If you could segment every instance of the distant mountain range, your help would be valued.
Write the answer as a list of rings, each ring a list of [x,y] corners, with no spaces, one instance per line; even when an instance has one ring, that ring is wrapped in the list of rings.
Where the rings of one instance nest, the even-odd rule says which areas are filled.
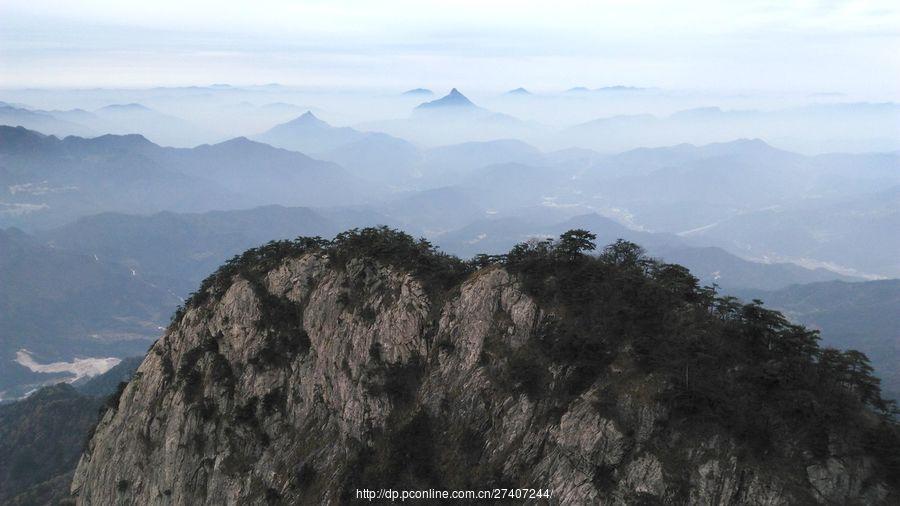
[[[750,109],[742,110],[724,110],[718,107],[702,107],[679,111],[668,116],[660,116],[646,113],[618,115],[596,119],[564,129],[556,135],[557,145],[590,148],[605,151],[618,151],[636,146],[635,139],[641,146],[663,146],[687,142],[697,144],[726,141],[744,137],[763,137],[768,141],[795,151],[819,153],[890,151],[900,149],[900,140],[896,137],[897,127],[900,122],[900,104],[886,103],[848,103],[844,104],[820,104],[770,111]],[[630,90],[613,88],[606,91],[620,93]],[[569,91],[576,94],[588,94],[589,90]]]
[[[94,133],[92,129],[82,124],[70,121],[64,117],[58,117],[47,112],[31,110],[6,104],[0,102],[0,124],[4,125],[21,126],[55,135],[79,135],[88,136]],[[91,114],[85,112],[86,116]]]
[[[870,255],[857,245],[890,242],[897,227],[900,153],[804,156],[772,147],[757,138],[702,146],[680,145],[663,148],[643,148],[608,156],[584,149],[545,153],[524,142],[510,139],[422,148],[396,137],[330,125],[308,113],[265,134],[300,149],[303,143],[331,149],[315,155],[338,164],[321,161],[244,138],[188,149],[161,148],[140,136],[110,136],[60,139],[19,128],[0,127],[0,189],[0,225],[39,228],[55,227],[79,217],[106,211],[150,213],[166,210],[182,212],[245,208],[273,203],[288,206],[336,206],[374,204],[398,199],[411,192],[450,186],[463,187],[485,212],[514,213],[516,208],[542,206],[568,210],[570,216],[599,211],[637,229],[680,234],[695,246],[717,246],[746,258],[824,267],[853,276],[900,276],[894,248],[873,248]],[[421,229],[448,231],[463,225],[457,220],[442,226],[434,222]]]
[[[163,148],[138,135],[122,136],[107,135],[91,139],[72,137],[61,139],[24,129],[0,126],[0,190],[0,208],[0,226],[48,227],[62,224],[81,216],[107,211],[149,213],[163,210],[194,211],[248,207],[272,203],[288,205],[329,205],[361,203],[374,198],[380,190],[377,184],[363,182],[335,164],[312,159],[302,154],[239,138],[214,145],[205,145],[190,149]]]
[[[513,116],[484,108],[476,104],[454,87],[448,94],[438,99],[422,103],[415,107],[408,118],[402,119],[367,122],[364,125],[367,130],[380,131],[409,140],[421,145],[433,146],[472,141],[484,141],[508,138],[531,138],[543,127],[519,119]]]
[[[496,163],[511,162],[541,163],[542,155],[539,150],[521,141],[511,139],[463,143],[423,149],[403,139],[382,133],[366,132],[347,127],[335,127],[307,112],[294,120],[274,127],[253,139],[275,146],[307,153],[316,158],[335,162],[351,171],[355,176],[371,181],[391,184],[399,188],[428,188],[452,182],[476,168]],[[431,107],[468,110],[470,102],[460,95],[462,102],[454,102],[459,99],[451,97],[450,102],[440,102],[448,97],[426,104],[444,104]]]
[[[170,146],[186,147],[209,141],[216,134],[178,117],[162,113],[138,103],[111,104],[92,111],[80,109],[43,111],[23,108],[0,103],[0,125],[19,126],[49,134],[63,137],[71,135],[87,137],[103,134],[140,134],[159,144]]]
[[[273,146],[299,151],[321,159],[338,163],[352,172],[356,176],[370,181],[388,184],[402,182],[412,177],[415,166],[419,163],[421,156],[416,146],[402,139],[382,133],[361,131],[348,127],[335,127],[318,118],[312,112],[308,111],[299,117],[286,123],[280,124],[253,138],[260,142],[264,142]]]
[[[533,201],[541,195],[554,197],[556,204],[592,206],[617,212],[636,228],[678,233],[696,245],[715,245],[747,258],[797,262],[810,266],[828,267],[852,275],[900,276],[894,252],[899,246],[893,243],[899,214],[895,188],[900,187],[900,153],[805,156],[780,150],[757,139],[699,146],[681,145],[666,148],[642,149],[587,159],[584,164],[571,166],[556,177],[556,187],[533,188]]]

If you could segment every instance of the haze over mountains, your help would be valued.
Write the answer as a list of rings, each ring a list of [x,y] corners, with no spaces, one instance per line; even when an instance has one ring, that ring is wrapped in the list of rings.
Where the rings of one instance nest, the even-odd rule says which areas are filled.
[[[407,92],[325,92],[272,84],[263,86],[222,86],[113,90],[95,89],[56,93],[38,89],[5,91],[0,109],[0,124],[19,125],[53,135],[98,135],[106,133],[139,133],[158,144],[180,147],[219,142],[238,136],[254,136],[309,110],[332,123],[365,131],[379,131],[427,145],[516,137],[549,151],[579,146],[606,152],[683,143],[702,144],[758,137],[780,148],[806,153],[894,151],[900,149],[896,134],[900,120],[900,106],[893,102],[873,102],[861,97],[827,94],[728,94],[615,85],[581,90],[552,90],[509,93],[496,92],[438,91],[436,97],[426,89]],[[418,107],[427,102],[470,104],[452,108]],[[442,122],[433,121],[435,114],[444,117]]]
[[[0,225],[8,243],[27,244],[29,255],[46,260],[45,276],[61,276],[80,261],[102,271],[108,296],[144,302],[86,322],[74,316],[70,328],[40,325],[42,314],[17,311],[15,325],[6,330],[3,353],[9,362],[25,347],[39,363],[103,355],[78,337],[115,330],[140,335],[141,345],[104,348],[121,357],[146,344],[172,307],[229,256],[270,240],[306,235],[330,236],[348,228],[385,224],[425,237],[444,250],[462,257],[507,251],[517,243],[581,227],[596,232],[605,243],[621,237],[643,245],[651,255],[688,266],[701,281],[735,293],[782,290],[797,284],[899,277],[900,183],[900,114],[896,105],[841,102],[835,97],[780,98],[703,96],[626,85],[541,93],[521,87],[509,92],[468,96],[456,88],[441,96],[422,88],[378,94],[309,92],[279,85],[240,87],[206,87],[71,91],[52,94],[38,90],[8,90],[0,111],[0,167]],[[48,379],[16,364],[6,376],[7,387],[20,392]],[[57,296],[64,307],[71,296],[95,303],[100,295],[74,282]],[[25,346],[64,333],[67,345]],[[11,249],[0,254],[10,266],[18,259]],[[45,306],[38,302],[19,294],[19,305]],[[7,278],[7,287],[28,283],[22,278]],[[123,322],[145,322],[141,333]],[[854,338],[854,345],[868,350],[869,341]]]
[[[18,506],[427,503],[440,496],[456,503],[711,505],[896,505],[900,503],[900,44],[900,5],[895,0],[692,2],[495,2],[274,0],[265,2],[1,0],[0,5],[0,505]]]

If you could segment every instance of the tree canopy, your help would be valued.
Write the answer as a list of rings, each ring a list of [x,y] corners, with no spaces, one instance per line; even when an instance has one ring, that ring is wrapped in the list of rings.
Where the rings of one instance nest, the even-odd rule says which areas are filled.
[[[429,242],[386,227],[352,229],[328,241],[317,237],[273,242],[234,257],[204,282],[187,304],[197,304],[224,291],[236,273],[254,280],[290,256],[320,251],[336,269],[357,258],[373,259],[414,274],[432,294],[452,289],[476,269],[499,264],[509,271],[549,315],[537,336],[509,357],[513,371],[511,380],[530,395],[565,403],[606,375],[612,362],[627,354],[648,377],[663,378],[665,386],[657,399],[669,407],[678,420],[718,424],[765,452],[798,440],[826,452],[829,431],[853,422],[864,430],[866,444],[879,457],[896,481],[900,475],[900,438],[895,419],[896,405],[881,398],[880,385],[864,353],[820,348],[818,332],[791,323],[782,314],[765,308],[760,300],[746,303],[718,294],[715,287],[702,287],[686,268],[649,258],[639,245],[618,239],[594,255],[596,235],[576,228],[561,235],[559,239],[537,239],[516,245],[505,255],[480,255],[467,262],[440,252]],[[874,425],[867,413],[877,414]],[[547,381],[556,374],[560,381]]]

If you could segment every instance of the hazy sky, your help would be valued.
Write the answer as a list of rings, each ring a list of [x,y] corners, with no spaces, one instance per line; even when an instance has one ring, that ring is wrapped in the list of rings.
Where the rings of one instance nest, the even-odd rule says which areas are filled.
[[[617,84],[730,91],[753,90],[813,92],[844,92],[873,98],[895,96],[900,82],[900,3],[895,0],[850,1],[828,0],[661,1],[657,0],[606,1],[448,0],[313,1],[257,0],[250,2],[211,0],[157,0],[150,2],[115,0],[0,0],[0,86],[131,86],[227,83],[246,84],[274,82],[315,87],[403,89],[418,86],[497,90],[523,86],[540,91],[582,86],[595,87]]]

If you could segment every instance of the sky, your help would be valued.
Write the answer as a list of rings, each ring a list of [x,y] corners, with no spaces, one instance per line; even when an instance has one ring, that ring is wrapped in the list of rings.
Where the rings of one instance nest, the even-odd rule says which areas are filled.
[[[124,87],[275,83],[325,89],[402,89],[420,87],[501,90],[522,86],[537,91],[617,85],[728,91],[839,92],[872,98],[896,96],[900,77],[900,3],[895,0],[707,1],[614,0],[610,1],[450,0],[362,0],[225,2],[208,0],[78,0],[0,0],[0,87]]]

